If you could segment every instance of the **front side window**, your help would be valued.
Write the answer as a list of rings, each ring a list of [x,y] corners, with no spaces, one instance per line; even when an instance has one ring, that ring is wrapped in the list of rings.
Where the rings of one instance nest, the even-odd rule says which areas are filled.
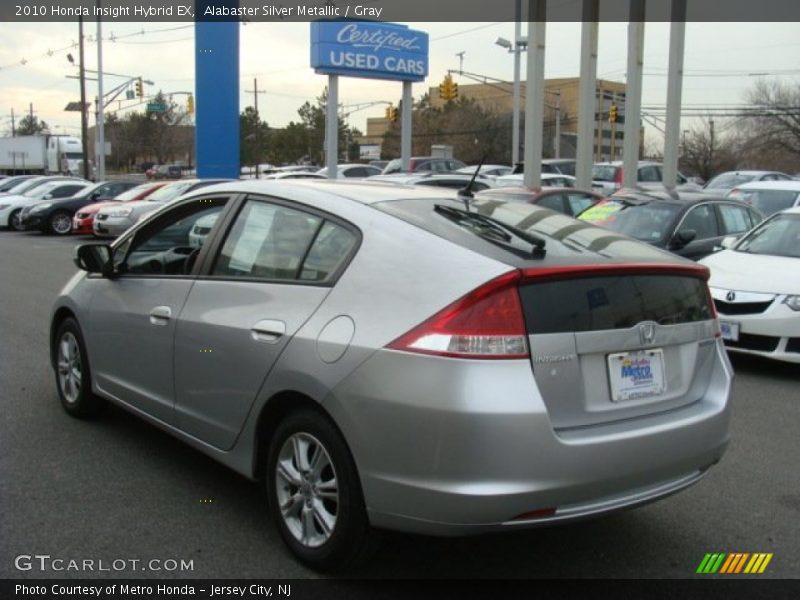
[[[721,204],[719,208],[725,230],[729,234],[736,234],[748,231],[751,227],[751,221],[747,208],[737,206]]]
[[[706,204],[694,207],[690,210],[685,217],[679,229],[679,232],[694,230],[696,234],[694,239],[701,240],[719,236],[716,221],[712,205]]]
[[[152,223],[118,246],[114,251],[115,262],[122,272],[130,274],[147,275],[184,275],[189,273],[217,218],[225,206],[226,198],[197,200],[177,207],[161,215]]]

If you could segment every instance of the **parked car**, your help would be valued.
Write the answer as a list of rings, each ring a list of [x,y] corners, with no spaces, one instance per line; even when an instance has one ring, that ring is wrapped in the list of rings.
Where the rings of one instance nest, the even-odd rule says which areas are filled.
[[[185,179],[169,183],[147,196],[144,200],[127,202],[121,206],[115,205],[102,208],[96,213],[93,225],[93,234],[97,237],[116,237],[138,222],[144,215],[158,210],[161,206],[174,200],[183,194],[208,185],[222,181],[218,179]]]
[[[12,194],[0,197],[0,227],[9,227],[19,231],[25,230],[21,219],[23,209],[39,202],[44,202],[69,197],[92,185],[89,181],[58,177],[22,183],[23,187],[27,183],[29,188],[24,194]]]
[[[800,181],[791,179],[789,180],[777,180],[746,183],[734,188],[727,194],[728,198],[740,200],[755,207],[763,214],[767,216],[788,208],[800,205]]]
[[[764,219],[759,211],[741,202],[694,192],[675,193],[623,190],[599,202],[579,215],[580,220],[596,224],[618,233],[627,235],[691,259],[697,260],[713,252],[725,236],[740,236]]]
[[[420,173],[397,173],[390,175],[380,175],[368,178],[367,181],[389,183],[399,185],[413,185],[430,186],[444,188],[448,188],[456,190],[465,188],[472,180],[472,175],[468,175],[455,172],[450,173],[422,172]],[[485,190],[492,187],[493,183],[490,178],[479,176],[474,181],[472,187],[472,191],[478,191]]]
[[[465,174],[471,176],[478,170],[479,175],[490,178],[494,178],[505,175],[511,174],[512,170],[511,166],[490,164],[484,164],[479,167],[476,165],[464,167],[455,171],[457,173]]]
[[[774,171],[749,170],[723,172],[710,179],[705,185],[703,189],[720,195],[724,195],[734,188],[749,183],[776,181],[789,181],[793,179],[790,175]]]
[[[94,217],[99,210],[110,206],[117,206],[119,202],[128,202],[142,200],[157,190],[164,186],[167,182],[150,182],[137,185],[106,201],[97,202],[83,207],[78,210],[73,218],[72,227],[72,233],[77,234],[93,234],[93,229]]]
[[[541,168],[542,173],[562,174],[565,175],[575,176],[575,168],[576,160],[567,158],[555,158],[551,159],[542,159]],[[524,163],[520,162],[521,163],[516,163],[511,174],[524,174]]]
[[[610,195],[623,187],[623,161],[618,161],[594,163],[592,170],[592,188],[602,194]],[[637,169],[637,188],[657,191],[664,190],[663,183],[662,163],[650,161],[639,161]],[[677,177],[677,191],[699,191],[703,189],[698,185],[689,181],[684,175],[678,172]]]
[[[479,192],[478,197],[488,199],[492,198],[502,200],[506,202],[523,202],[538,205],[571,216],[575,216],[605,198],[601,195],[590,191],[557,187],[553,188],[547,187],[534,190],[522,187],[501,187]]]
[[[428,156],[426,157],[411,157],[409,163],[409,168],[408,172],[430,171],[441,172],[447,172],[456,171],[466,166],[462,161],[455,159],[441,158]],[[389,161],[381,174],[385,175],[403,172],[402,162],[400,158]]]
[[[620,235],[597,251],[591,243],[608,232],[534,205],[475,199],[466,207],[463,200],[437,190],[353,182],[237,181],[198,190],[168,205],[111,244],[84,244],[76,250],[76,262],[83,271],[60,292],[52,312],[50,348],[58,395],[66,412],[79,418],[96,414],[106,400],[120,405],[264,486],[273,522],[292,553],[314,568],[343,567],[368,549],[373,528],[456,535],[551,525],[630,508],[673,494],[699,481],[721,458],[729,440],[731,368],[722,343],[707,286],[708,269]],[[213,213],[218,216],[200,248],[191,245],[189,235],[196,224]]]
[[[800,206],[774,214],[738,241],[727,239],[723,242],[725,249],[704,259],[702,263],[711,269],[710,288],[719,315],[722,335],[726,346],[730,351],[757,355],[790,363],[800,363]]]
[[[571,188],[575,186],[575,178],[569,175],[556,173],[548,173],[542,172],[541,179],[542,186],[549,187],[569,187]],[[500,176],[495,179],[495,183],[497,187],[520,187],[524,186],[524,174],[520,173]]]
[[[381,170],[379,168],[363,164],[341,164],[337,166],[337,174],[338,178],[363,178],[381,174]],[[316,173],[327,178],[328,176],[328,169],[326,167],[317,171]]]
[[[159,165],[153,168],[153,171],[149,177],[152,179],[159,180],[180,179],[183,174],[183,170],[181,166],[172,164],[173,165]]]
[[[327,177],[318,173],[305,171],[287,171],[283,172],[274,172],[261,178],[263,179],[268,180],[298,179],[327,179]]]
[[[371,160],[367,163],[371,166],[373,166],[380,169],[382,172],[384,168],[385,168],[389,161],[387,160]]]
[[[136,181],[125,181],[117,180],[97,183],[84,188],[71,196],[61,199],[53,199],[24,207],[20,215],[20,222],[23,229],[30,230],[39,230],[43,232],[58,235],[67,235],[72,232],[73,218],[79,209],[92,203],[106,201],[127,190],[137,185]]]
[[[3,179],[0,183],[0,195],[9,193],[11,189],[23,182],[32,179],[37,176],[33,175],[19,175],[17,176],[10,176]]]

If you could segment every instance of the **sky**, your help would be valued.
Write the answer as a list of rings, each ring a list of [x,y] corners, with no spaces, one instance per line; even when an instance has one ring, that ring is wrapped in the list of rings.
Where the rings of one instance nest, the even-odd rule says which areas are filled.
[[[764,73],[788,83],[800,84],[800,23],[688,23],[686,29],[683,95],[684,106],[744,103],[747,89]],[[34,114],[48,123],[54,133],[80,134],[80,115],[62,110],[69,101],[79,101],[79,87],[76,68],[67,61],[67,52],[77,58],[78,24],[66,23],[0,23],[0,134],[10,133],[12,108],[19,119],[33,106]],[[306,100],[314,101],[326,84],[325,75],[316,75],[309,66],[309,23],[255,23],[240,24],[240,107],[253,104],[253,78],[258,78],[260,115],[274,128],[298,119],[297,110]],[[104,72],[152,80],[155,85],[146,87],[146,92],[191,92],[194,88],[194,47],[192,26],[185,23],[117,23],[102,27]],[[407,23],[430,34],[430,73],[426,82],[413,85],[415,99],[440,82],[448,69],[459,69],[458,52],[465,52],[462,70],[511,81],[513,77],[513,57],[494,42],[500,36],[513,39],[514,23]],[[645,29],[643,105],[664,105],[666,97],[669,23],[647,23]],[[571,77],[579,74],[580,23],[548,23],[546,35],[546,77]],[[598,77],[625,82],[627,23],[601,23],[599,36]],[[339,102],[345,105],[382,101],[397,102],[401,94],[400,83],[340,77]],[[350,113],[349,122],[364,131],[367,117],[383,116],[385,104]],[[97,43],[86,43],[86,69],[97,69]],[[646,129],[646,143],[660,144],[664,138],[649,125]],[[106,92],[126,79],[107,74],[103,85]],[[84,34],[95,39],[97,25],[88,22]],[[96,81],[87,82],[87,96],[95,98]],[[472,82],[456,74],[455,81],[465,85]],[[682,129],[692,124],[685,118]]]

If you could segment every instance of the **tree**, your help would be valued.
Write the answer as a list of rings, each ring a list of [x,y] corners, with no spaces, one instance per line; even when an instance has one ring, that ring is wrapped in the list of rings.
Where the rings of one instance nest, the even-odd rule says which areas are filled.
[[[262,163],[265,158],[270,134],[268,124],[260,119],[260,117],[253,107],[248,106],[240,115],[240,163],[243,165],[253,165]]]
[[[800,160],[800,83],[788,84],[775,80],[758,80],[747,94],[747,101],[759,110],[759,116],[755,117],[754,125],[762,142],[779,149]]]
[[[697,175],[706,181],[719,172],[736,169],[739,165],[736,148],[737,144],[731,135],[725,135],[719,121],[715,121],[712,117],[706,117],[684,133],[681,148],[680,166],[682,170],[691,175]]]
[[[48,132],[49,131],[49,127],[46,122],[40,120],[35,116],[31,115],[27,115],[20,120],[16,127],[16,136],[36,135]]]
[[[487,162],[510,162],[511,146],[511,115],[499,115],[482,107],[472,99],[462,97],[455,101],[448,102],[441,108],[433,108],[426,94],[414,106],[412,112],[412,155],[430,155],[431,145],[438,144],[452,145],[454,156],[466,162],[475,163],[485,156]],[[400,122],[391,124],[384,137],[382,148],[382,156],[388,158],[400,156]]]

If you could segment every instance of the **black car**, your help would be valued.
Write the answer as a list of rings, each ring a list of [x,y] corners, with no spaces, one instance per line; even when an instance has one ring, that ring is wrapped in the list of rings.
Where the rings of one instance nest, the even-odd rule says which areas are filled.
[[[621,190],[609,198],[602,200],[579,214],[578,218],[665,249],[687,258],[697,260],[712,253],[725,236],[740,236],[763,220],[763,215],[753,207],[738,201],[698,192],[665,192],[630,190]]]
[[[61,199],[50,200],[29,205],[22,210],[20,220],[22,227],[27,230],[39,229],[44,233],[51,233],[59,235],[66,235],[71,233],[73,216],[81,208],[90,204],[109,200],[140,183],[135,181],[109,181],[98,183],[81,191],[76,195]]]

